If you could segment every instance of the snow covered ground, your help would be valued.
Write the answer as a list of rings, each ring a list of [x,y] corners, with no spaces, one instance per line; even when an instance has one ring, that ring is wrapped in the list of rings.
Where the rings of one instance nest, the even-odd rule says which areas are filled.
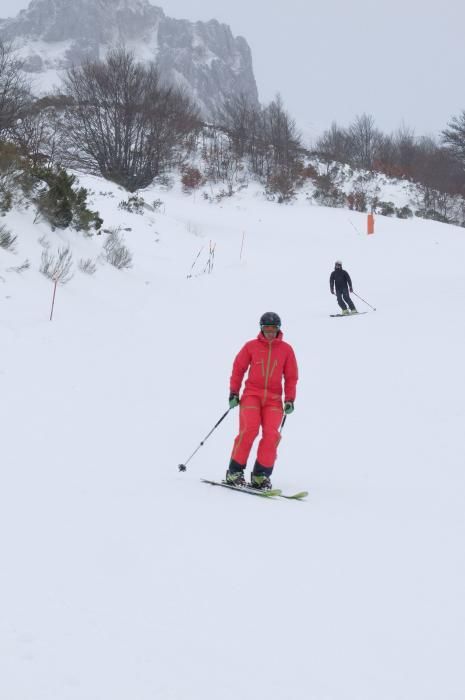
[[[465,230],[429,221],[377,218],[375,236],[365,236],[365,215],[296,203],[287,207],[265,201],[253,187],[218,205],[178,192],[145,191],[146,202],[163,199],[161,210],[140,215],[124,213],[116,205],[128,196],[112,184],[83,177],[94,190],[96,205],[108,226],[120,225],[134,258],[133,269],[121,271],[100,263],[94,277],[78,271],[68,285],[58,288],[53,321],[49,321],[52,285],[37,271],[45,235],[52,249],[70,242],[75,257],[98,257],[106,234],[86,239],[79,233],[51,231],[28,211],[10,213],[1,221],[19,236],[16,255],[0,249],[1,402],[0,575],[0,699],[14,700],[462,700],[465,694],[465,653],[464,368]],[[286,491],[309,489],[307,502],[269,501],[203,485],[199,479],[223,477],[237,426],[238,412],[228,417],[181,474],[177,471],[226,409],[231,363],[243,343],[257,334],[259,316],[268,309],[281,314],[285,339],[294,346],[301,372],[295,413],[286,421],[273,483]],[[351,273],[355,291],[377,308],[376,312],[347,319],[328,318],[337,308],[327,281],[337,257]],[[213,273],[194,276],[205,268],[210,240],[216,245]],[[20,274],[8,269],[30,259],[32,268]],[[203,246],[191,278],[186,277]]]

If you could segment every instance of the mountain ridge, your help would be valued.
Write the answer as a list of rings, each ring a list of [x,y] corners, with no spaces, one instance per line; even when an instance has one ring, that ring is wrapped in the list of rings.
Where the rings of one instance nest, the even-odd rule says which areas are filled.
[[[228,97],[241,94],[246,95],[251,103],[258,105],[258,92],[253,71],[252,54],[247,42],[242,36],[234,37],[229,26],[214,19],[207,22],[168,18],[162,8],[152,5],[146,0],[41,0],[31,0],[29,6],[14,18],[0,19],[0,39],[13,42],[23,63],[23,68],[33,79],[33,87],[35,94],[45,94],[60,78],[60,74],[72,65],[78,65],[87,59],[94,60],[103,59],[109,49],[117,45],[124,45],[134,52],[137,59],[143,62],[155,61],[164,80],[184,86],[196,102],[205,118],[211,118],[224,100]]]

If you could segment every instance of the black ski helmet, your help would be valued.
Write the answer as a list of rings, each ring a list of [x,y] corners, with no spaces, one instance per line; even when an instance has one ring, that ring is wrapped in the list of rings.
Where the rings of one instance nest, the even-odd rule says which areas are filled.
[[[260,327],[267,326],[277,326],[279,330],[281,326],[281,320],[277,313],[271,312],[266,312],[261,316],[260,321]]]

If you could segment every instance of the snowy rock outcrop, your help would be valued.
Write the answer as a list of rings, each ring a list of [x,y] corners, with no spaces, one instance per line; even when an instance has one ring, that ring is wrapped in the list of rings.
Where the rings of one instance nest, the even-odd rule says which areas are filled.
[[[258,104],[258,94],[253,72],[251,51],[245,39],[233,36],[229,27],[214,20],[207,22],[193,22],[166,17],[162,9],[152,5],[146,0],[32,0],[27,9],[20,12],[16,18],[0,20],[0,38],[13,42],[24,62],[24,70],[32,74],[34,91],[40,94],[59,83],[60,73],[73,64],[79,64],[86,58],[103,58],[109,48],[123,45],[134,52],[138,61],[156,61],[162,77],[187,88],[207,118],[213,114],[215,109],[227,96],[245,94],[253,104]]]

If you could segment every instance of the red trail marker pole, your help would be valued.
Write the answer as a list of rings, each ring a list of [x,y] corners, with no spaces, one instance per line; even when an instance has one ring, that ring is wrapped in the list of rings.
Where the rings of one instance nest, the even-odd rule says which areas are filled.
[[[54,286],[52,302],[51,310],[50,315],[50,321],[52,321],[53,315],[54,307],[56,292],[58,281],[56,278],[54,281]]]

